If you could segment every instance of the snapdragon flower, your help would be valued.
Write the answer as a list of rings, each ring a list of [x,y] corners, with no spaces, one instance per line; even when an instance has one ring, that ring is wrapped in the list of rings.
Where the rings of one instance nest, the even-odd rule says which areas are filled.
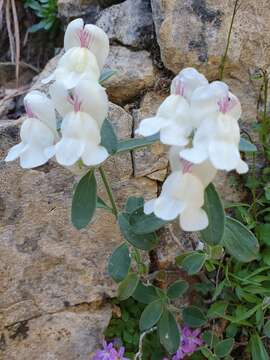
[[[69,23],[65,33],[64,42],[65,54],[60,59],[54,72],[47,78],[43,80],[44,84],[54,80],[63,82],[66,88],[70,89],[76,86],[80,80],[86,76],[93,80],[98,81],[102,69],[104,65],[109,52],[109,40],[105,32],[97,26],[90,24],[84,25],[83,20],[81,19],[76,19]]]
[[[84,112],[88,114],[97,121],[98,126],[101,128],[102,124],[108,113],[108,97],[104,88],[97,82],[87,78],[84,78],[80,80],[75,88],[71,90],[67,90],[65,86],[62,82],[55,82],[51,85],[49,89],[51,97],[56,109],[62,117],[73,111],[74,107],[73,98],[80,104],[80,111]]]
[[[58,137],[56,129],[56,120],[54,107],[52,101],[44,94],[38,91],[31,91],[24,99],[25,108],[27,113],[27,118],[22,124],[20,132],[21,142],[10,149],[6,158],[5,161],[12,161],[20,157],[20,164],[22,168],[32,168],[43,165],[48,161],[49,157],[46,153],[47,149],[51,147],[57,139]]]
[[[200,112],[202,117],[200,120],[201,122],[193,138],[193,145],[191,149],[185,149],[180,152],[180,156],[189,161],[198,164],[203,162],[209,159],[213,165],[217,169],[229,171],[235,169],[240,173],[244,173],[248,171],[248,165],[241,159],[239,150],[240,132],[238,121],[241,115],[241,106],[237,97],[230,93],[226,84],[220,82],[216,82],[209,85],[205,88],[205,92],[201,92],[203,88],[196,89],[200,94],[193,93],[193,100],[198,94],[198,103],[193,105],[192,112],[198,120]]]
[[[148,136],[160,132],[160,141],[165,144],[171,145],[186,146],[189,142],[189,137],[191,134],[194,127],[192,120],[189,101],[194,90],[198,87],[200,87],[208,83],[205,77],[196,70],[192,68],[188,68],[181,71],[174,79],[171,86],[171,95],[164,100],[157,112],[156,116],[142,120],[136,133],[143,136]]]
[[[51,157],[55,156],[58,163],[64,166],[73,166],[80,158],[84,164],[88,166],[94,166],[103,162],[108,156],[108,152],[104,147],[100,145],[101,140],[100,127],[97,121],[89,114],[85,112],[81,109],[82,104],[80,100],[77,96],[73,97],[70,95],[69,100],[73,108],[71,112],[67,112],[62,121],[61,127],[62,139],[56,144],[47,149],[47,155]]]
[[[170,174],[163,184],[161,193],[159,197],[146,202],[144,206],[144,211],[146,215],[154,212],[155,215],[160,218],[167,221],[173,220],[179,215],[180,227],[186,231],[200,231],[208,226],[208,218],[206,213],[202,208],[204,201],[204,186],[198,177],[193,175],[191,171],[192,164],[185,161],[182,170],[175,171]]]

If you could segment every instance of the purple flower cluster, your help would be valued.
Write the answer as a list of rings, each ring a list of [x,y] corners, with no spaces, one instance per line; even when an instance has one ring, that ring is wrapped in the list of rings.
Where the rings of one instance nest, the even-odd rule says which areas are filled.
[[[189,327],[186,326],[182,328],[182,329],[180,346],[177,352],[173,357],[172,360],[180,360],[185,358],[185,356],[190,355],[196,351],[202,344],[203,342],[200,336],[200,329],[197,329],[192,331]]]
[[[115,348],[113,343],[111,343],[107,344],[105,340],[103,343],[103,349],[99,350],[97,350],[92,359],[93,360],[129,360],[128,358],[124,357],[125,348],[124,347],[120,347],[119,351]]]

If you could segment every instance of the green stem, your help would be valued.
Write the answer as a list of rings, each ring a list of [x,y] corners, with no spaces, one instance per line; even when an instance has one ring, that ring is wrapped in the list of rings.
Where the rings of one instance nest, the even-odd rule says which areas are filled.
[[[268,128],[267,110],[268,92],[268,85],[269,81],[267,72],[264,72],[264,76],[263,74],[264,80],[264,107],[262,123],[262,142],[264,149],[265,150],[267,146]]]
[[[222,82],[224,75],[224,70],[228,52],[229,48],[232,31],[233,26],[236,14],[239,7],[238,6],[239,0],[236,0],[235,3],[232,17],[231,21],[228,35],[227,40],[225,51],[223,56],[222,57],[220,66],[219,71],[219,78]]]
[[[118,211],[116,203],[114,197],[112,189],[110,185],[106,176],[106,173],[102,167],[102,166],[99,167],[99,171],[100,173],[105,187],[109,198],[112,206],[113,215],[114,214],[117,219],[118,216]]]

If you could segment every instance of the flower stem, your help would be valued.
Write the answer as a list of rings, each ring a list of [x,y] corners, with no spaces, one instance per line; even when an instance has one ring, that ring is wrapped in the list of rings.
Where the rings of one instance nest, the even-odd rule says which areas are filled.
[[[112,206],[112,209],[114,216],[115,214],[116,220],[118,216],[118,211],[116,203],[114,197],[112,189],[109,183],[107,178],[106,173],[102,167],[101,165],[99,168],[99,171],[100,173],[105,187],[109,198]]]
[[[227,40],[225,51],[222,57],[219,69],[219,77],[220,81],[222,81],[224,76],[224,70],[228,52],[229,48],[232,31],[233,26],[236,14],[239,8],[239,4],[238,6],[239,0],[236,0],[234,6],[233,14],[232,17],[231,21],[228,35]]]

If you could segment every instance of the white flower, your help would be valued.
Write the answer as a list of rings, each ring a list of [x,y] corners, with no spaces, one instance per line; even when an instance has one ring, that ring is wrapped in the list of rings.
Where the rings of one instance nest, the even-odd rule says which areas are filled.
[[[109,41],[107,36],[103,30],[96,26],[88,24],[84,26],[83,19],[76,19],[69,24],[66,31],[64,40],[65,54],[60,59],[54,72],[47,78],[43,80],[43,83],[47,83],[54,80],[63,82],[66,88],[70,89],[76,86],[80,80],[86,76],[94,81],[98,81],[100,76],[100,72],[103,67],[109,52]]]
[[[171,94],[180,94],[185,97],[189,102],[190,100],[192,95],[195,90],[200,87],[208,84],[208,82],[204,75],[200,73],[194,68],[192,68],[188,67],[188,68],[183,69],[173,80],[171,84]]]
[[[42,165],[47,162],[49,158],[46,154],[46,149],[53,145],[57,139],[55,111],[52,103],[50,99],[46,97],[46,95],[38,91],[32,91],[25,97],[24,101],[27,114],[27,118],[22,124],[20,132],[21,142],[10,149],[6,158],[5,161],[12,161],[20,157],[20,165],[24,168],[33,168]]]
[[[80,111],[87,113],[96,121],[101,129],[102,124],[108,113],[108,98],[105,90],[98,82],[94,81],[85,78],[80,80],[75,88],[69,91],[66,89],[65,85],[61,82],[56,82],[51,85],[49,89],[51,97],[56,109],[62,117],[74,110],[74,98],[80,105]]]
[[[63,119],[61,126],[62,139],[54,146],[48,149],[47,153],[49,157],[55,156],[58,163],[64,166],[71,166],[81,159],[86,166],[94,166],[103,162],[108,156],[108,152],[104,147],[100,145],[101,139],[100,132],[100,128],[96,120],[86,112],[81,111],[81,104],[78,98],[70,99],[73,103],[73,111],[66,114]]]
[[[214,167],[217,169],[229,171],[235,169],[239,173],[244,173],[248,171],[248,167],[246,163],[241,160],[239,149],[240,135],[238,120],[241,114],[241,108],[239,100],[232,94],[228,90],[226,84],[220,82],[216,82],[209,85],[203,92],[201,87],[195,91],[191,100],[192,107],[192,112],[200,123],[193,140],[193,148],[183,150],[179,153],[181,157],[195,164],[199,164],[209,159]]]
[[[188,138],[192,131],[192,125],[190,121],[189,109],[189,105],[186,99],[182,96],[173,94],[166,98],[159,108],[155,117],[148,118],[141,121],[139,127],[135,132],[140,135],[147,136],[155,134],[160,132],[160,141],[165,144],[183,146],[188,144],[189,140]]]

